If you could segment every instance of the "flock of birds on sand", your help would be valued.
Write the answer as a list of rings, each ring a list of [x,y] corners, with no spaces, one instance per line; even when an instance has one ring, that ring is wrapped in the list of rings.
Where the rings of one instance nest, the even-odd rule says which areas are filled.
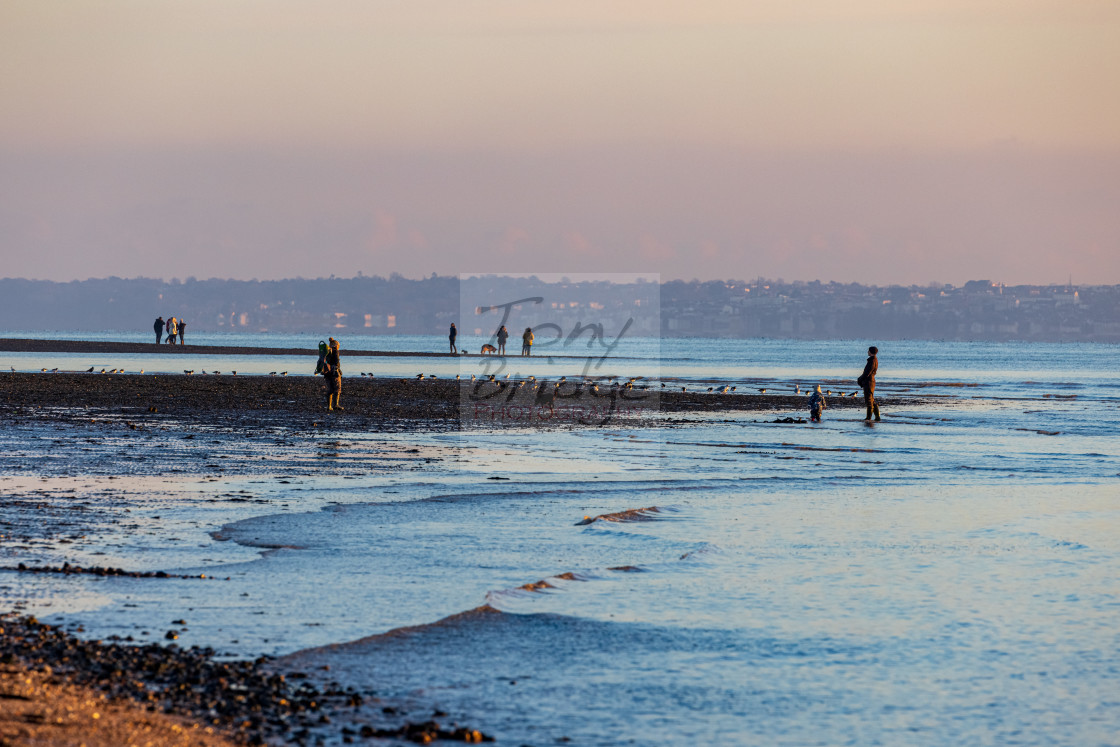
[[[583,377],[580,384],[587,386],[591,392],[598,392],[600,384],[615,389],[649,389],[649,384],[640,383],[644,376],[630,377],[623,383],[618,376],[599,379]],[[499,379],[495,374],[480,378],[472,374],[469,381],[473,383],[482,383],[493,382],[502,389],[510,385],[521,388],[539,389],[543,382],[538,383],[535,376],[531,375],[524,379],[511,379],[509,373]],[[733,394],[738,392],[738,385],[709,386],[705,388],[692,388],[691,393]],[[415,377],[416,381],[433,380],[440,378],[435,374],[418,373]],[[105,374],[123,374],[127,372],[123,368],[101,369],[96,373]],[[793,389],[792,394],[808,396],[812,391],[803,390],[798,383]],[[774,391],[768,387],[758,387],[758,393],[789,394],[786,392]],[[565,375],[553,383],[553,387],[557,389],[569,382]],[[846,394],[840,390],[835,393],[837,397],[855,397],[859,394],[858,390]],[[269,376],[288,376],[288,371],[270,371]],[[214,370],[208,372],[202,369],[200,375],[221,375],[222,371]],[[60,368],[40,368],[42,373],[58,373]],[[359,372],[360,377],[377,378],[373,372]],[[680,385],[680,392],[689,393],[691,389],[686,385]],[[195,375],[195,369],[183,370],[183,375]],[[828,396],[833,396],[833,390],[828,389],[821,392]],[[95,373],[95,367],[91,366],[84,373]],[[667,389],[670,385],[662,381],[660,388]],[[466,380],[460,375],[456,375],[454,380]],[[231,375],[238,375],[237,370],[231,370]],[[16,372],[15,367],[10,367],[11,372]],[[140,369],[138,373],[143,374],[145,369]],[[402,383],[409,380],[401,378]]]
[[[645,377],[638,376],[627,379],[623,384],[618,377],[606,377],[602,380],[582,376],[582,384],[587,385],[592,392],[598,392],[600,383],[611,388],[632,389],[648,389],[650,385],[637,383]],[[525,379],[510,381],[510,373],[498,380],[494,374],[481,378],[471,374],[469,381],[473,383],[483,383],[492,382],[502,388],[512,383],[518,388],[528,386],[532,389],[538,389],[541,385],[534,376],[529,376]],[[692,393],[732,394],[737,392],[738,385],[713,386],[702,389],[692,388]],[[421,373],[416,375],[415,380],[419,381],[439,379],[438,375]],[[802,390],[798,383],[791,394],[808,396],[812,393],[808,390]],[[561,376],[552,386],[557,389],[569,382],[566,376]],[[777,394],[789,394],[785,392],[775,391],[767,387],[756,388],[759,394],[770,392]],[[836,397],[855,397],[859,393],[858,389],[847,394],[837,390]],[[690,392],[688,385],[680,385],[680,392],[686,393]],[[833,390],[829,389],[821,392],[829,396],[833,396]],[[667,389],[670,385],[662,381],[660,388]],[[373,378],[374,374],[361,373],[360,376]],[[456,375],[454,380],[462,380],[461,375]],[[401,378],[401,382],[408,381]]]

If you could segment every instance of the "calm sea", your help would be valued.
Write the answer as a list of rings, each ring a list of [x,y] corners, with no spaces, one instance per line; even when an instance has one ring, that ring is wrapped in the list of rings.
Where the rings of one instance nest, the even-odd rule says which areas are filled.
[[[75,491],[92,502],[130,509],[128,525],[105,520],[95,545],[37,547],[34,554],[143,569],[187,569],[231,581],[156,583],[141,579],[0,579],[0,595],[29,598],[38,616],[83,625],[88,635],[159,639],[174,618],[188,620],[179,643],[208,645],[237,656],[296,654],[286,663],[370,690],[417,713],[436,707],[511,744],[767,745],[1120,744],[1120,347],[1101,345],[886,342],[880,345],[880,379],[884,393],[933,395],[933,404],[885,410],[883,423],[867,427],[855,410],[828,410],[821,425],[774,423],[792,412],[707,414],[679,427],[394,435],[336,430],[321,434],[252,436],[214,432],[185,442],[178,434],[112,437],[56,462],[58,431],[40,442],[9,426],[0,465],[10,490]],[[796,385],[851,390],[868,341],[638,340],[624,357],[604,361],[603,375],[658,377],[697,390],[716,383],[789,392]],[[444,375],[470,371],[477,361],[403,359],[350,363],[391,376],[418,367]],[[542,359],[509,362],[511,374],[551,375],[585,363]],[[377,349],[442,350],[444,338],[363,338]],[[183,472],[144,478],[144,454]],[[218,477],[200,466],[221,459],[232,468]],[[75,355],[73,369],[99,364]],[[249,372],[260,362],[237,360]]]

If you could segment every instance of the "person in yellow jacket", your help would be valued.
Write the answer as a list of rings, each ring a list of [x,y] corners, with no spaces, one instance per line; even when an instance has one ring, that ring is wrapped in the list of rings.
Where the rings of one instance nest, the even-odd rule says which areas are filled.
[[[531,355],[531,349],[534,339],[534,337],[531,328],[527,327],[524,332],[522,338],[523,340],[522,355],[527,356]]]
[[[328,391],[328,411],[340,411],[345,409],[339,403],[341,391],[341,370],[339,356],[339,342],[332,337],[329,341],[328,351],[324,359],[322,374],[326,379]]]

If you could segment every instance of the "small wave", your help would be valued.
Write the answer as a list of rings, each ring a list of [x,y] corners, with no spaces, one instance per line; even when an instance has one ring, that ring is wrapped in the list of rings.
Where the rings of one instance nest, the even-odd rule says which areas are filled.
[[[527,593],[532,594],[544,593],[561,588],[556,582],[562,581],[577,582],[588,582],[601,578],[593,572],[587,573],[563,572],[535,582],[529,583],[510,589],[491,591],[486,594],[487,604],[497,602],[507,597],[516,597]],[[610,567],[604,570],[611,572],[634,573],[646,572],[648,569],[639,566],[628,565],[622,566]]]
[[[974,382],[951,382],[931,381],[929,382],[913,382],[908,385],[914,388],[938,387],[959,388],[976,388],[982,385]]]
[[[865,448],[837,448],[817,447],[798,445],[786,443],[780,445],[791,447],[800,451],[840,452],[880,453],[883,453],[882,450]]]
[[[652,521],[663,519],[662,514],[667,510],[656,506],[646,507],[647,508],[630,509],[619,512],[599,515],[594,517],[586,516],[580,521],[574,526],[588,525],[598,521],[623,522]]]
[[[679,556],[678,560],[688,560],[701,558],[706,555],[713,554],[718,554],[720,551],[718,547],[710,544],[706,544],[696,549],[691,550]]]
[[[311,657],[326,653],[360,653],[363,647],[380,641],[405,638],[434,629],[456,627],[465,623],[493,620],[510,617],[487,603],[480,606],[442,618],[434,622],[411,626],[400,627],[352,641],[328,644],[324,646],[305,649],[290,654],[277,660],[294,664]]]
[[[247,547],[252,547],[267,550],[280,550],[282,549],[303,550],[308,548],[302,545],[269,542],[257,540],[250,540],[242,538],[235,539],[234,534],[230,531],[232,527],[228,526],[216,531],[210,532],[210,536],[216,541],[223,542],[233,540],[238,544]]]
[[[567,581],[589,581],[590,577],[577,574],[573,572],[566,572],[531,583],[528,583],[517,587],[517,589],[535,593],[557,588],[554,581],[562,580]]]

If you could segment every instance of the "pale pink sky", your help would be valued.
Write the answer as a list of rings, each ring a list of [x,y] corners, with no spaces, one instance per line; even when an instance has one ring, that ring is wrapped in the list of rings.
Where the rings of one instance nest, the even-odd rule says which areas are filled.
[[[688,279],[774,277],[890,283],[961,282],[974,278],[1019,282],[1120,283],[1120,2],[1090,0],[788,0],[782,3],[541,0],[316,0],[4,1],[0,16],[0,275],[67,280],[95,276],[276,277],[401,273],[638,271]]]

